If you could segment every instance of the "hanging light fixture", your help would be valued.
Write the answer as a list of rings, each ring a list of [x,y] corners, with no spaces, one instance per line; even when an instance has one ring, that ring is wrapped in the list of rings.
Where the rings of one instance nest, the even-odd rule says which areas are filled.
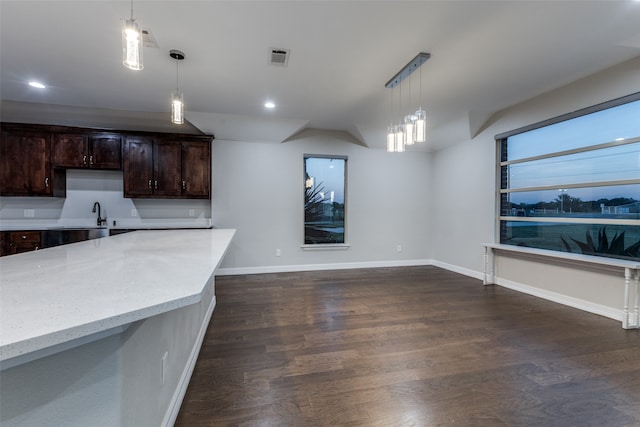
[[[403,124],[398,124],[396,127],[396,141],[395,152],[404,152],[405,150],[405,135],[404,128]]]
[[[143,63],[143,46],[142,33],[133,16],[133,0],[131,0],[131,19],[127,19],[122,34],[123,66],[132,70],[141,70],[144,68]]]
[[[417,142],[424,142],[426,139],[426,112],[420,107],[415,113],[401,116],[400,124],[395,126],[389,126],[387,129],[387,151],[401,152],[405,150],[405,145],[412,145]],[[425,62],[430,58],[430,53],[420,52],[418,55],[396,74],[393,78],[386,83],[384,87],[392,89],[400,85],[403,80],[408,77]],[[420,96],[422,99],[422,76],[420,76]],[[402,103],[401,98],[402,94],[400,91],[400,110],[402,110]],[[411,95],[411,86],[409,89]],[[393,145],[393,150],[390,149]]]
[[[415,128],[414,124],[416,119],[414,115],[410,114],[404,116],[405,141],[405,145],[413,145],[415,142]],[[411,103],[411,80],[409,80],[409,103]]]
[[[415,124],[415,142],[420,143],[426,141],[426,112],[420,107],[415,114],[416,119]]]
[[[395,152],[395,126],[391,123],[387,128],[387,152]],[[392,114],[393,112],[393,88],[390,94],[390,110]]]
[[[171,101],[171,122],[175,124],[184,124],[184,98],[182,93],[179,89],[178,65],[181,60],[184,60],[185,56],[184,53],[178,50],[171,50],[169,54],[171,58],[176,59],[176,90],[172,92]]]
[[[396,143],[395,148],[395,152],[405,152],[405,129],[404,124],[401,120],[396,127],[395,140]],[[402,92],[400,86],[399,95],[399,110],[401,113],[402,107]]]
[[[395,130],[393,125],[389,125],[387,128],[387,152],[395,152]]]
[[[426,112],[420,106],[415,115],[415,141],[419,143],[426,141]],[[420,100],[422,103],[422,70],[420,73]]]

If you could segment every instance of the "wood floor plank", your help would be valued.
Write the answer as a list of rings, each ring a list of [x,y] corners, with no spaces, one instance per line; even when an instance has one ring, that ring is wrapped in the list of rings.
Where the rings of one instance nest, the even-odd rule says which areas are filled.
[[[640,331],[622,329],[618,322],[496,286],[484,286],[477,280],[431,266],[230,276],[216,278],[217,304],[175,426],[521,426],[606,427],[640,426]]]

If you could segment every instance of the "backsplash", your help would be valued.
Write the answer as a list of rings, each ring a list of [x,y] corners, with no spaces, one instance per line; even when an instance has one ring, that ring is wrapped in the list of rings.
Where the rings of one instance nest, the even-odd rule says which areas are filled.
[[[94,226],[98,214],[91,211],[96,201],[100,203],[103,217],[107,217],[109,227],[114,227],[113,221],[117,221],[115,227],[142,225],[153,220],[165,220],[206,225],[211,223],[211,201],[192,199],[132,199],[123,197],[123,177],[121,171],[80,170],[68,169],[67,174],[67,198],[27,197],[0,197],[0,226],[7,224],[26,224],[39,222],[56,224],[60,226]]]

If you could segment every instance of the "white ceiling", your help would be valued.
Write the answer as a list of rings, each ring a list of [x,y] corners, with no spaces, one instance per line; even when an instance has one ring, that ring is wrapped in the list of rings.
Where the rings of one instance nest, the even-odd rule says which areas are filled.
[[[168,114],[168,98],[176,83],[176,63],[168,54],[170,49],[181,49],[187,58],[179,64],[180,89],[184,92],[188,121],[219,139],[281,142],[305,128],[346,131],[369,147],[384,148],[386,126],[423,103],[428,115],[431,140],[421,149],[430,149],[468,137],[492,113],[640,55],[640,2],[632,0],[548,1],[361,1],[134,1],[134,15],[142,28],[150,30],[159,47],[144,49],[144,71],[134,72],[121,66],[121,28],[130,14],[130,1],[60,1],[0,0],[1,100]],[[431,59],[393,91],[383,86],[420,51],[431,53]],[[287,68],[268,65],[268,54],[271,47],[291,49]],[[25,85],[30,78],[43,81],[49,87],[42,92]],[[270,112],[262,106],[268,98],[278,105]]]

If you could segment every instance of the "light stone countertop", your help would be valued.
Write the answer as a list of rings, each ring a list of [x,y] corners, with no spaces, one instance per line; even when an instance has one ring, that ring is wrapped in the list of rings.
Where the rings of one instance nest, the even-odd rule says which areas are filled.
[[[191,230],[150,230],[138,231],[0,258],[0,362],[111,329],[195,303],[200,301],[206,285],[223,258],[235,232],[233,229],[195,229]]]
[[[210,218],[195,218],[191,219],[181,218],[174,219],[168,218],[163,219],[119,218],[108,218],[108,225],[99,228],[120,229],[161,229],[182,228],[186,229],[193,228],[212,228],[212,222]],[[80,229],[85,228],[98,228],[95,218],[82,219],[74,218],[62,220],[58,219],[42,220],[34,220],[6,219],[0,220],[0,231],[18,231],[41,230],[68,228]],[[112,225],[115,219],[116,225]]]

